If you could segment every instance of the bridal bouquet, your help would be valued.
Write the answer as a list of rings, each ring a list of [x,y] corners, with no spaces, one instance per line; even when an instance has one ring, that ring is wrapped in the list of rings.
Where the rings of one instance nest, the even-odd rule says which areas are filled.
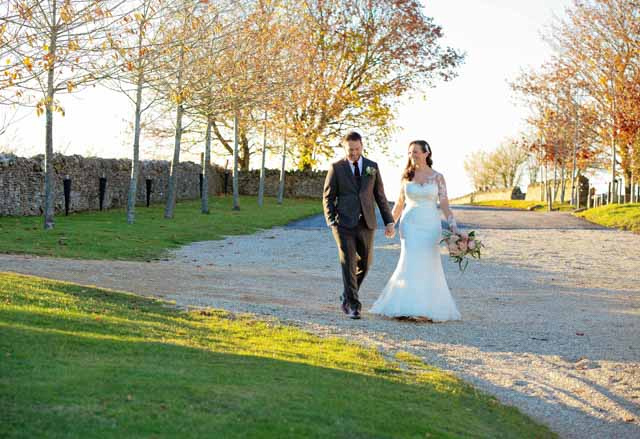
[[[453,233],[449,231],[443,231],[443,237],[441,243],[446,243],[449,251],[449,256],[458,264],[461,271],[464,272],[468,264],[469,256],[480,259],[481,255],[481,248],[484,246],[480,240],[476,239],[475,230],[468,233]]]

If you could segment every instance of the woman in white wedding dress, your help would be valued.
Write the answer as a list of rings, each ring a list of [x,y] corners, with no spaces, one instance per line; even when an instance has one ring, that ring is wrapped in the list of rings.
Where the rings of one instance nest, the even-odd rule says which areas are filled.
[[[399,198],[393,209],[394,223],[400,218],[400,230],[401,251],[397,267],[370,311],[371,313],[392,317],[420,317],[435,321],[459,320],[461,316],[451,295],[445,278],[441,260],[439,243],[441,239],[442,229],[440,215],[444,214],[453,233],[458,232],[455,219],[449,207],[444,176],[432,169],[431,150],[427,142],[420,140],[412,142],[409,146],[409,160],[403,176]]]

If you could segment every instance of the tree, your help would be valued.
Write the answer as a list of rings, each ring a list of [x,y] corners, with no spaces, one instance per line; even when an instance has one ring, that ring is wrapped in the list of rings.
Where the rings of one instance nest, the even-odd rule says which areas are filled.
[[[470,179],[476,191],[484,191],[492,189],[510,189],[518,185],[524,168],[524,165],[529,155],[530,145],[524,140],[507,139],[500,144],[495,150],[488,152],[482,150],[478,150],[471,153],[465,158],[464,165],[465,171]]]
[[[220,107],[226,116],[217,120],[233,120],[233,209],[239,209],[239,197],[238,176],[240,169],[240,147],[243,147],[246,170],[248,170],[250,130],[260,118],[255,116],[254,112],[260,114],[266,109],[273,109],[272,114],[279,114],[278,109],[286,109],[286,90],[296,87],[296,83],[289,79],[296,65],[291,58],[295,52],[291,48],[290,38],[293,34],[291,26],[285,26],[289,4],[283,1],[258,1],[258,7],[246,13],[239,22],[238,31],[226,33],[225,53],[217,69],[217,82],[224,84],[224,104]],[[214,132],[223,145],[230,149],[228,142],[218,128],[218,123],[212,125]]]
[[[508,139],[500,144],[496,150],[491,154],[490,159],[493,163],[492,167],[496,177],[499,182],[499,186],[503,188],[513,188],[519,184],[522,174],[523,167],[528,157],[529,153],[526,142],[512,139]]]
[[[468,154],[464,161],[464,168],[467,175],[471,181],[475,191],[485,191],[494,187],[495,183],[494,176],[489,173],[488,165],[489,161],[487,157],[487,152],[480,150]]]
[[[226,37],[229,33],[238,31],[234,26],[236,20],[223,19],[223,15],[229,15],[229,11],[221,9],[221,3],[216,10],[210,9],[208,12],[211,17],[209,21],[208,33],[206,37],[207,41],[193,50],[194,57],[191,74],[193,78],[193,90],[191,94],[190,111],[197,118],[203,120],[206,126],[205,133],[205,144],[203,156],[202,177],[201,210],[203,214],[209,214],[208,197],[208,174],[211,157],[212,128],[219,134],[215,119],[226,111],[224,92],[226,86],[225,82],[220,81],[219,71],[224,58],[226,47]]]
[[[207,42],[210,15],[209,8],[215,8],[207,2],[193,2],[186,0],[180,0],[168,7],[165,25],[162,29],[162,38],[165,48],[162,53],[161,60],[156,69],[162,77],[158,83],[157,90],[165,99],[173,104],[176,110],[174,145],[173,157],[171,164],[164,217],[168,219],[173,218],[177,195],[178,174],[185,109],[192,92],[193,78],[192,72],[196,62],[193,52],[196,48]]]
[[[115,67],[112,77],[115,81],[114,88],[125,95],[134,104],[134,114],[131,175],[130,177],[126,212],[127,222],[131,224],[135,223],[135,208],[140,165],[140,142],[142,127],[141,121],[143,113],[155,103],[157,97],[149,97],[147,93],[157,79],[156,70],[157,66],[156,61],[164,46],[167,42],[161,38],[166,9],[169,4],[168,0],[136,0],[133,11],[122,18],[123,26],[120,40],[111,40],[113,50],[112,57]]]
[[[344,129],[359,126],[368,126],[370,138],[386,139],[393,130],[393,108],[399,97],[422,86],[431,86],[436,79],[450,80],[454,75],[455,69],[464,57],[453,49],[441,47],[442,29],[425,16],[418,1],[372,0],[304,0],[302,11],[291,18],[297,27],[305,31],[298,34],[302,69],[304,75],[296,88],[291,90],[289,101],[295,109],[289,114],[292,141],[299,169],[313,168],[323,156],[332,157],[334,145]]]
[[[548,166],[553,166],[553,190],[548,189],[548,193],[552,194],[551,198],[555,199],[559,190],[561,202],[565,200],[565,181],[569,164],[571,165],[572,199],[575,203],[575,179],[580,169],[595,165],[597,157],[601,155],[601,151],[593,146],[597,144],[594,139],[598,136],[597,117],[590,102],[584,99],[574,71],[556,62],[548,62],[536,70],[522,73],[511,85],[525,103],[530,105],[531,113],[528,122],[536,132],[537,140],[529,146],[543,170],[542,174],[546,179]],[[560,171],[560,179],[558,180],[558,167]]]
[[[621,127],[624,123],[624,112],[619,109],[625,105],[626,90],[633,86],[635,73],[640,62],[640,5],[637,1],[621,0],[574,0],[573,7],[567,10],[567,19],[556,22],[549,40],[558,52],[558,62],[575,71],[580,85],[596,107],[597,112],[605,116],[600,119],[600,143],[610,145],[610,165],[612,188],[609,199],[615,201],[615,185],[617,170],[619,164],[628,182],[631,176],[630,161],[624,158],[629,156],[631,145],[621,137]],[[622,156],[622,162],[617,159],[618,155]]]
[[[64,116],[64,111],[56,97],[58,93],[71,92],[105,77],[109,70],[104,54],[110,40],[117,38],[116,24],[125,12],[126,0],[99,1],[83,0],[23,0],[9,2],[9,13],[0,20],[3,55],[8,57],[4,63],[5,78],[0,89],[16,88],[15,96],[31,101],[38,115],[45,114],[46,131],[45,146],[45,178],[44,229],[54,228],[53,145],[53,116],[55,111]]]

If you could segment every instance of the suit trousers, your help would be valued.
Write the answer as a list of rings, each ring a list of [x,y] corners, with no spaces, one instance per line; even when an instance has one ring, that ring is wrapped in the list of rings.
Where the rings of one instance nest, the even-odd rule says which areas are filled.
[[[339,260],[341,265],[343,282],[344,287],[342,297],[342,301],[350,306],[351,310],[360,310],[362,306],[358,295],[359,289],[373,261],[373,244],[375,231],[368,228],[363,217],[360,217],[358,224],[353,228],[349,228],[338,226],[333,226],[332,230],[339,252]]]

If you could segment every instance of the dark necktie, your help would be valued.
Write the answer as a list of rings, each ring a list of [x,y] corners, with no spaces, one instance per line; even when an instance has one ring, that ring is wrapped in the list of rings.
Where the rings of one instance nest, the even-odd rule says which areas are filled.
[[[354,164],[354,174],[357,179],[359,179],[361,175],[360,172],[357,160],[356,162],[352,163]]]
[[[359,190],[361,186],[361,176],[360,171],[358,166],[358,162],[357,161],[353,163],[354,165],[354,174],[356,181],[358,189]]]

